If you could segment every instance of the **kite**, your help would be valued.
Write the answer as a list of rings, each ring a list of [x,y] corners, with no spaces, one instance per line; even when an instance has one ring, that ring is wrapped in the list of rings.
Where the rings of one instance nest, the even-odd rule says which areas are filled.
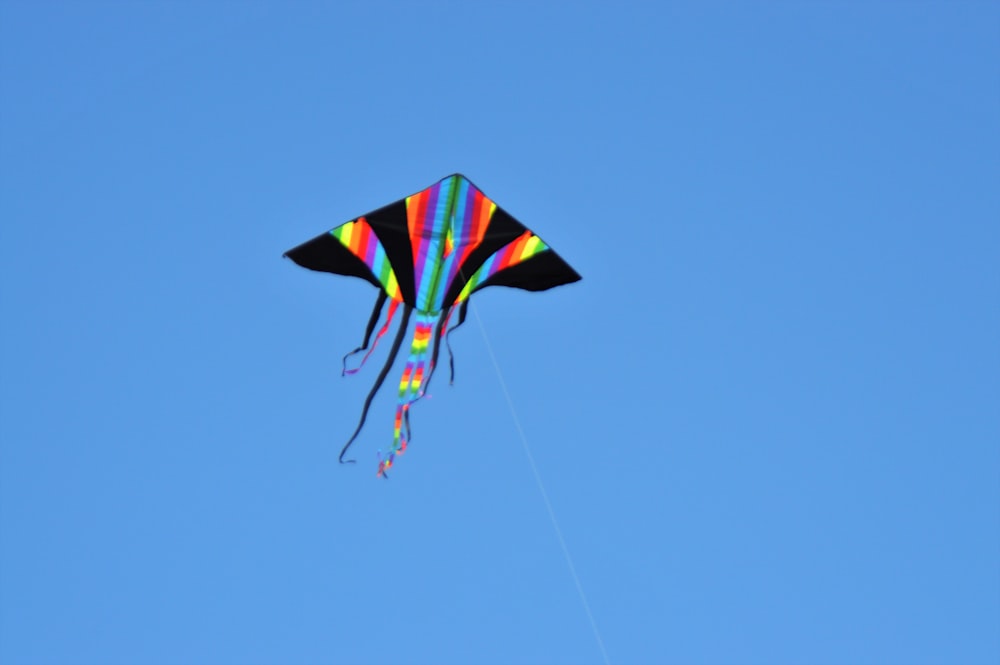
[[[471,294],[489,286],[506,286],[536,292],[580,280],[580,276],[540,238],[486,196],[463,175],[454,174],[421,191],[345,223],[286,252],[285,256],[306,269],[362,278],[380,290],[360,346],[343,357],[343,375],[356,373],[375,349],[398,310],[402,310],[400,325],[385,363],[363,405],[359,424],[339,455],[339,462],[345,463],[344,456],[363,428],[373,399],[389,373],[401,347],[412,315],[415,323],[408,356],[399,387],[392,444],[385,456],[379,452],[378,476],[384,477],[411,440],[409,410],[427,391],[438,359],[442,335],[449,353],[453,382],[454,368],[448,335],[464,322]],[[366,351],[358,367],[347,369],[348,358]],[[385,323],[371,340],[387,300],[389,305]],[[449,330],[449,322],[457,311],[458,322]]]

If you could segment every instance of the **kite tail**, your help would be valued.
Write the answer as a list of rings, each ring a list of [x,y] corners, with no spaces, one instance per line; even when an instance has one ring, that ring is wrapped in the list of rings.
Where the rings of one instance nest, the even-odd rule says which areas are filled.
[[[382,306],[387,297],[382,291],[373,311],[367,327],[363,344],[343,357],[343,364],[342,375],[353,375],[360,370],[376,348],[379,341],[387,332],[400,302],[395,300],[390,303],[386,320],[376,336],[369,350],[368,345],[375,325],[381,312]],[[347,369],[347,358],[367,349],[368,350],[357,368]]]
[[[462,303],[459,309],[459,319],[457,324],[445,333],[445,341],[449,356],[450,378],[450,384],[453,385],[455,376],[454,365],[454,360],[452,350],[450,344],[450,334],[458,328],[465,322],[470,299],[466,298]],[[449,311],[448,317],[450,318],[451,312],[454,308]],[[444,326],[447,327],[447,320]]]
[[[423,396],[426,386],[426,382],[433,370],[433,362],[428,358],[435,326],[434,314],[419,313],[415,326],[409,354],[400,383],[398,400],[394,424],[394,437],[392,447],[384,457],[379,451],[378,476],[385,476],[387,471],[392,467],[396,456],[404,453],[411,438],[409,411],[411,405]]]
[[[345,463],[344,456],[360,432],[365,422],[371,404],[376,394],[380,388],[391,368],[402,344],[403,339],[407,331],[409,319],[413,308],[409,305],[405,305],[400,326],[391,348],[386,362],[376,380],[364,403],[359,423],[355,431],[343,448],[339,457],[340,463]],[[356,460],[347,460],[346,462],[352,463]]]
[[[441,314],[434,329],[433,336],[433,349],[431,353],[429,368],[427,373],[423,381],[421,396],[429,390],[431,381],[437,368],[441,342],[443,335],[443,331],[447,329],[448,323],[454,308],[450,308]]]
[[[384,290],[379,290],[378,296],[366,328],[364,338],[362,344],[358,347],[344,356],[342,360],[343,366],[342,374],[347,373],[346,366],[347,359],[357,353],[368,348],[370,338],[380,315],[386,299],[388,297]]]

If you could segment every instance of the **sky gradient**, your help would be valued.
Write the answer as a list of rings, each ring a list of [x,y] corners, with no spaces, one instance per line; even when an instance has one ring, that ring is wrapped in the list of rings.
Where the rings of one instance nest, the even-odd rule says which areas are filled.
[[[1000,8],[998,2],[517,3],[417,2],[0,2],[0,663],[354,663],[577,664],[603,660],[520,440],[523,431],[612,664],[998,663],[1000,654]],[[474,296],[477,318],[454,335],[456,385],[441,381],[412,412],[413,440],[388,482],[375,478],[376,451],[391,442],[394,390],[383,390],[355,447],[358,465],[336,464],[386,349],[356,376],[340,377],[340,357],[359,343],[376,291],[365,281],[309,272],[280,257],[286,249],[459,171],[568,260],[583,281],[539,294],[493,287]]]

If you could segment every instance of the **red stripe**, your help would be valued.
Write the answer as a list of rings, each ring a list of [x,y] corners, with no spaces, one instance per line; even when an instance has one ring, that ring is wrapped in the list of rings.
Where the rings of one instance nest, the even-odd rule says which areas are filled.
[[[509,267],[517,262],[514,257],[519,257],[525,244],[532,235],[530,231],[525,231],[519,238],[511,243],[504,252],[502,258],[500,270]]]
[[[360,222],[355,226],[356,230],[360,230],[356,255],[363,261],[367,263],[368,247],[370,242],[371,230],[368,224],[364,222]]]
[[[430,197],[428,188],[414,195],[415,203],[413,215],[409,218],[409,229],[414,260],[418,260],[420,245],[422,241],[428,201]]]

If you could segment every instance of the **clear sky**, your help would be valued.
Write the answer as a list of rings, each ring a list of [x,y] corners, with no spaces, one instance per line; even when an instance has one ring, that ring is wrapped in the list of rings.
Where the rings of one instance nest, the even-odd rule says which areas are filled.
[[[4,663],[325,663],[572,664],[604,661],[475,320],[454,335],[456,385],[441,381],[413,411],[414,441],[388,482],[375,478],[376,451],[392,441],[393,387],[379,397],[356,449],[359,465],[336,464],[385,350],[358,376],[340,378],[340,357],[359,342],[376,290],[361,280],[309,272],[280,257],[285,249],[459,171],[554,247],[584,280],[539,294],[496,288],[477,294],[476,305],[612,664],[1000,663],[1000,2],[114,2],[0,2],[0,659]]]

